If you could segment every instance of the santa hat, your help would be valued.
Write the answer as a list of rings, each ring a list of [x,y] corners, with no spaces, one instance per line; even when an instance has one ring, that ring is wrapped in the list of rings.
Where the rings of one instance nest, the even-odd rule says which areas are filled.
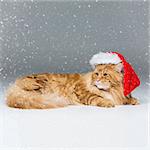
[[[140,81],[137,75],[132,67],[125,59],[122,55],[116,52],[109,52],[103,53],[105,52],[101,52],[95,55],[91,58],[90,63],[94,69],[96,65],[101,64],[117,64],[121,62],[122,62],[123,65],[124,75],[123,83],[124,87],[124,95],[126,96],[131,93],[134,89],[140,85]]]

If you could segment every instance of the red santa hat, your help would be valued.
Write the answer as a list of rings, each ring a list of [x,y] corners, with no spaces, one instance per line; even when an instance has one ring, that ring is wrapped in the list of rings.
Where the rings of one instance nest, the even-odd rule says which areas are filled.
[[[124,95],[126,96],[131,93],[134,89],[140,85],[140,81],[137,75],[132,67],[125,59],[122,55],[116,52],[109,52],[103,53],[105,52],[101,52],[95,55],[91,58],[90,63],[94,69],[96,65],[101,64],[117,64],[121,62],[122,62],[123,65],[124,75],[123,83],[124,87]]]

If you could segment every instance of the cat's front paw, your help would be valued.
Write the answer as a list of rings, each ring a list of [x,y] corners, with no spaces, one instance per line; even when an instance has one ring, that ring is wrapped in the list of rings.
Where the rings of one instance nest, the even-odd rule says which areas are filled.
[[[110,108],[111,107],[115,107],[115,104],[110,100],[104,100],[99,103],[98,104],[99,107],[105,107]]]
[[[129,104],[130,105],[139,105],[140,103],[136,98],[130,97],[132,98],[125,99],[123,103],[125,105]]]
[[[130,104],[133,105],[139,105],[141,103],[135,98],[130,98]]]

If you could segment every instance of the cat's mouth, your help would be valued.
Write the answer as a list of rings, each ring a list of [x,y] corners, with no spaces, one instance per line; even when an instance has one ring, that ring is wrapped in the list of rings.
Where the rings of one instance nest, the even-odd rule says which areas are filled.
[[[95,85],[94,85],[96,88],[102,91],[108,91],[109,88],[100,88]]]
[[[98,83],[96,80],[95,84],[95,88],[96,86],[99,90],[108,91],[110,87],[110,85],[109,84],[103,83],[99,81]]]

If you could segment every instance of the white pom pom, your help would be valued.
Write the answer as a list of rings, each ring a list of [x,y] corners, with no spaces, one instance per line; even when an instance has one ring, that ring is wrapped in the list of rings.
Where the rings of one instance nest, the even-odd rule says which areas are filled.
[[[93,55],[93,56],[89,62],[93,69],[94,68],[95,68],[96,65],[101,64],[117,64],[121,62],[121,60],[117,54],[109,52],[103,53],[105,52],[100,52],[97,54]]]

